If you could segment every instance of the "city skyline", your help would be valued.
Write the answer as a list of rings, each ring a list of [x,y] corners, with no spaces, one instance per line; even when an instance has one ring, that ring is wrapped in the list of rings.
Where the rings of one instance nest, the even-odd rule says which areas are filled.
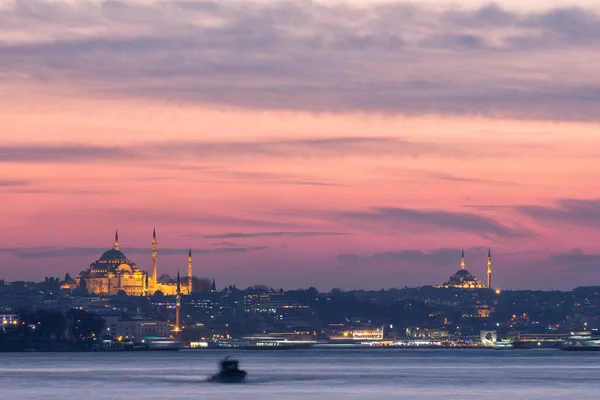
[[[80,272],[111,246],[113,232],[118,228],[123,252],[144,270],[151,271],[152,229],[157,227],[159,270],[172,276],[186,272],[189,247],[194,251],[194,274],[241,286],[264,284],[274,287],[361,288],[369,289],[440,284],[459,268],[461,248],[465,250],[468,270],[485,283],[489,247],[494,260],[494,285],[504,289],[563,289],[600,284],[600,193],[599,76],[595,71],[600,60],[600,9],[594,1],[542,2],[503,2],[502,6],[479,1],[462,1],[460,6],[437,0],[418,5],[405,2],[247,2],[243,18],[237,2],[166,2],[159,4],[129,0],[105,2],[30,1],[0,4],[0,85],[0,125],[9,131],[0,138],[0,278],[31,280]]]

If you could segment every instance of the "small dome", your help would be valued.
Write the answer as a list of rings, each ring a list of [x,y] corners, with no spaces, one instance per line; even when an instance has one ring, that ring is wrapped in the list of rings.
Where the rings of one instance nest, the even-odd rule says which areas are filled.
[[[103,253],[101,257],[100,256],[100,260],[104,260],[108,261],[113,260],[122,260],[126,259],[125,255],[121,252],[117,250],[112,249]]]
[[[469,277],[472,275],[465,269],[463,269],[456,271],[455,275],[459,277]]]

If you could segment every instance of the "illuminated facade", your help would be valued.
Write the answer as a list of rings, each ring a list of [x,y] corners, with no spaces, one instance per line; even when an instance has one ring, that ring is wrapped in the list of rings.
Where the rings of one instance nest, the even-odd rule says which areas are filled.
[[[494,331],[488,331],[482,330],[480,333],[480,341],[483,347],[495,347],[497,342],[497,331],[493,330]]]
[[[100,258],[90,265],[89,269],[81,272],[78,277],[73,280],[74,283],[65,281],[61,287],[73,289],[73,286],[86,289],[90,294],[105,295],[113,296],[123,291],[130,296],[136,296],[151,295],[160,290],[165,295],[177,295],[177,283],[161,283],[157,281],[158,276],[157,265],[157,248],[156,233],[154,229],[152,243],[152,276],[140,269],[119,250],[118,232],[116,233],[113,248],[103,253]],[[191,283],[192,266],[191,249],[188,259],[189,282]],[[186,294],[191,293],[191,284],[186,286]]]
[[[368,341],[375,340],[383,340],[384,336],[384,331],[383,326],[379,328],[368,328],[348,330],[342,331],[340,335],[330,337],[331,340],[350,340],[348,339],[357,340],[364,340]]]
[[[444,339],[449,337],[449,334],[447,330],[433,329],[424,328],[416,327],[408,327],[405,332],[407,337],[415,339]]]
[[[0,314],[0,329],[4,329],[8,327],[14,327],[18,325],[19,323],[19,316],[16,314]]]
[[[438,285],[438,287],[445,288],[453,288],[476,289],[480,289],[485,288],[484,284],[480,281],[466,269],[464,251],[463,249],[461,260],[461,267],[455,274],[451,276],[447,282],[441,285]],[[488,262],[488,268],[491,268],[491,256]],[[487,278],[491,281],[491,271]]]
[[[167,321],[153,320],[139,318],[131,319],[123,319],[119,317],[103,317],[106,326],[105,330],[107,335],[124,340],[137,339],[142,339],[145,337],[167,337],[170,335],[172,327]]]

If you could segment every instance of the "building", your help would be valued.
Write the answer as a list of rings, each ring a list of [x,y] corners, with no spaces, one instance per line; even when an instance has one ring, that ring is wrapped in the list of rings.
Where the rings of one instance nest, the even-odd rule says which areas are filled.
[[[162,283],[158,282],[156,233],[154,229],[152,243],[152,274],[150,275],[145,271],[141,270],[137,265],[126,257],[124,253],[119,250],[119,243],[118,232],[116,233],[113,248],[104,252],[99,259],[92,263],[88,269],[82,272],[73,280],[77,288],[85,289],[91,294],[113,296],[123,291],[130,296],[136,296],[151,295],[158,291],[166,295],[175,295],[177,291],[177,284],[173,282]],[[188,256],[188,283],[185,287],[185,294],[191,293],[192,258],[190,249]],[[61,289],[73,289],[73,282],[66,280],[61,285]]]
[[[480,281],[466,269],[465,260],[464,250],[463,249],[461,259],[461,266],[459,270],[454,274],[450,277],[448,281],[441,285],[438,285],[438,288],[451,288],[474,289],[480,289],[485,288],[484,284]],[[491,283],[491,253],[488,262],[488,282]]]
[[[2,312],[1,314],[0,312],[0,329],[12,328],[17,326],[19,323],[19,317],[17,314],[11,313],[6,312],[6,313]]]
[[[415,327],[406,328],[406,337],[416,339],[445,339],[449,337],[449,334],[447,330]]]
[[[330,340],[343,340],[366,341],[379,341],[384,339],[384,330],[383,326],[377,328],[369,327],[365,327],[353,329],[344,330],[340,332],[336,335],[335,334],[330,336]]]
[[[125,319],[118,317],[113,317],[108,316],[104,317],[106,334],[115,338],[121,338],[121,340],[140,340],[146,337],[169,337],[173,328],[169,322],[165,321],[147,319],[139,318]]]

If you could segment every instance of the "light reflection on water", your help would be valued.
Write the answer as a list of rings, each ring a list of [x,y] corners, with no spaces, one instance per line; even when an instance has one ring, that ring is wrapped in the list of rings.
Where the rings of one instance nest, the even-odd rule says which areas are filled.
[[[0,389],[5,399],[62,399],[72,397],[92,400],[137,399],[237,399],[258,398],[262,400],[281,399],[378,399],[392,396],[396,399],[509,399],[596,399],[600,390],[600,353],[571,353],[542,349],[538,350],[309,350],[275,351],[220,351],[212,350],[169,352],[103,353],[0,353]],[[216,370],[218,361],[226,355],[233,355],[240,360],[242,368],[250,373],[246,384],[229,385],[207,382],[205,378]]]

